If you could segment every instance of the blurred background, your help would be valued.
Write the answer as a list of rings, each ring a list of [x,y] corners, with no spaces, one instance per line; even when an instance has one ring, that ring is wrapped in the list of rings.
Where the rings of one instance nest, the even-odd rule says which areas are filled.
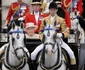
[[[18,1],[16,0],[0,0],[0,32],[2,28],[3,30],[5,22],[5,21],[8,11],[8,9],[11,3]],[[30,7],[30,5],[32,1],[33,0],[23,0],[23,2],[27,3],[29,5]]]

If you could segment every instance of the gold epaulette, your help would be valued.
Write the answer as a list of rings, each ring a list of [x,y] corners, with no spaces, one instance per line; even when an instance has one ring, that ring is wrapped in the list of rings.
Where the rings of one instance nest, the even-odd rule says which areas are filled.
[[[21,7],[20,6],[19,4],[18,6],[14,8],[13,5],[15,4],[11,3],[13,4],[10,6],[12,6],[12,10],[16,10]]]

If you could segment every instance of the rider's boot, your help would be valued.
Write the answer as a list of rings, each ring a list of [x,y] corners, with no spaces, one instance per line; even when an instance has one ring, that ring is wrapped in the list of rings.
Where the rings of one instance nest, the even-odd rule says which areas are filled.
[[[71,65],[70,68],[70,70],[78,70],[76,64],[75,65]]]
[[[71,59],[71,63],[70,70],[77,70],[76,59]]]

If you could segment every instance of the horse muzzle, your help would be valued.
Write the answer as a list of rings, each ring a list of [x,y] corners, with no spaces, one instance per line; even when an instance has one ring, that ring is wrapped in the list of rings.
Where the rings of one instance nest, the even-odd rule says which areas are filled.
[[[49,49],[46,51],[48,55],[52,55],[52,49]]]
[[[23,58],[25,54],[24,55],[24,50],[21,48],[20,48],[16,50],[16,54],[18,58]]]

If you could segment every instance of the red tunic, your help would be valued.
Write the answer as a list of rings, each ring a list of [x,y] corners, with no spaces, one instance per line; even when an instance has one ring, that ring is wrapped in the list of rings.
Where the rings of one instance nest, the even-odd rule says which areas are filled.
[[[69,12],[67,10],[63,10],[65,11],[65,21],[68,27],[71,28],[71,22]]]
[[[62,4],[63,6],[61,7],[65,8],[69,8],[67,7],[71,6],[72,2],[72,0],[62,0]]]
[[[74,0],[62,0],[62,4],[63,6],[62,7],[66,9],[67,8],[71,7],[72,3]],[[83,11],[82,2],[82,0],[79,0],[77,3],[77,9],[76,7],[77,11],[79,11],[80,16],[81,15]],[[72,11],[76,10],[74,9],[73,7]]]
[[[19,10],[22,5],[23,4],[25,4],[26,9],[24,11],[24,15],[23,15],[24,17],[26,13],[29,12],[29,6],[28,5],[24,3],[20,4],[19,5],[16,1],[15,3],[12,3],[9,8],[8,13],[6,19],[6,24],[10,24],[9,23],[11,19],[11,17],[13,17],[18,10]]]
[[[25,27],[28,22],[32,22],[36,25],[38,25],[38,29],[34,32],[39,32],[40,27],[41,23],[41,21],[43,18],[48,16],[48,14],[39,13],[41,14],[39,14],[38,23],[36,23],[35,14],[34,16],[33,12],[29,13],[27,13],[25,19],[25,24],[24,25]]]
[[[82,14],[83,10],[82,4],[82,0],[79,0],[77,3],[77,8],[76,8],[80,15]],[[75,10],[73,7],[73,12]]]

